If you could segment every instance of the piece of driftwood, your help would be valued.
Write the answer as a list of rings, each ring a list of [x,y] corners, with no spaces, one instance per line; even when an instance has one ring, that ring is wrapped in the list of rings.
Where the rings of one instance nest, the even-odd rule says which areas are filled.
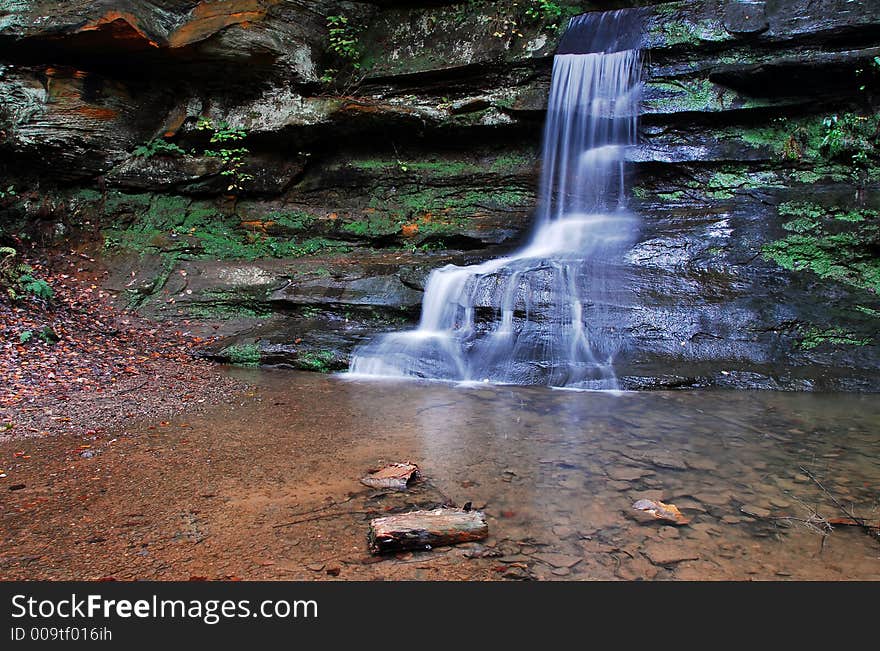
[[[488,526],[483,513],[478,511],[447,508],[430,510],[416,511],[373,519],[370,524],[369,546],[372,553],[379,554],[404,550],[423,550],[432,547],[480,540],[488,537]]]
[[[361,483],[372,488],[379,489],[384,489],[405,490],[409,483],[420,476],[418,466],[411,463],[392,463],[361,478]]]

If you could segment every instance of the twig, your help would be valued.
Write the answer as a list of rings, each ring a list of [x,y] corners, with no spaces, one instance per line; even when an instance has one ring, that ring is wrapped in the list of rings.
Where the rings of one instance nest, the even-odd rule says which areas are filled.
[[[308,510],[292,514],[294,517],[316,513],[327,510],[346,503],[354,499],[359,494],[353,494],[346,499],[340,502],[335,501],[329,504],[323,506]]]
[[[811,529],[815,530],[819,533],[824,534],[828,532],[820,529],[815,525],[819,524],[830,528],[828,521],[821,517],[812,516],[809,518],[802,518],[794,516],[770,516],[768,519],[776,521],[783,521],[798,522],[806,526]]]
[[[144,382],[136,386],[127,388],[126,389],[122,389],[116,392],[118,394],[128,393],[132,391],[134,391],[143,387],[147,384],[148,384],[148,381],[144,381]]]
[[[800,465],[800,470],[806,474],[832,501],[848,518],[852,520],[866,533],[872,538],[880,541],[880,535],[874,532],[874,528],[863,519],[858,517],[852,512],[847,510],[835,496],[829,491],[823,485],[809,470]]]
[[[797,502],[810,513],[809,519],[789,518],[792,520],[802,522],[808,528],[823,536],[822,545],[824,549],[825,537],[834,529],[827,519],[796,496],[789,494],[789,496]]]
[[[733,420],[717,414],[713,414],[713,417],[736,427],[739,427],[753,432],[765,438],[770,438],[782,442],[789,442],[784,438],[763,430],[749,424]]]
[[[344,512],[336,513],[322,514],[289,522],[273,525],[273,528],[282,528],[308,522],[341,517],[347,515],[368,514],[371,512],[365,511],[342,511]]]

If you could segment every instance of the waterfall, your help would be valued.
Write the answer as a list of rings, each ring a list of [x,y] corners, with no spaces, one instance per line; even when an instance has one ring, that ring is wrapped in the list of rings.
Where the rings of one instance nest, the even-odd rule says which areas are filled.
[[[542,169],[534,232],[529,243],[511,255],[470,266],[448,265],[432,272],[426,284],[420,322],[415,330],[385,334],[355,350],[349,372],[362,375],[609,389],[618,388],[613,364],[624,343],[615,314],[623,284],[620,271],[623,255],[636,238],[638,222],[625,208],[625,148],[636,144],[641,64],[637,47],[639,34],[627,10],[582,15],[572,19],[555,57],[543,140]]]

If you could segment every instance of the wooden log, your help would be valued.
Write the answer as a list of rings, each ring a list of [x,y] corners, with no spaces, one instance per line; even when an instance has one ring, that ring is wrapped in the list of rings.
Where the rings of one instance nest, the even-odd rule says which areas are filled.
[[[483,513],[478,511],[467,511],[460,509],[441,508],[432,510],[416,511],[373,519],[370,524],[369,544],[371,553],[379,554],[404,550],[422,550],[437,546],[480,540],[488,537],[488,526]]]

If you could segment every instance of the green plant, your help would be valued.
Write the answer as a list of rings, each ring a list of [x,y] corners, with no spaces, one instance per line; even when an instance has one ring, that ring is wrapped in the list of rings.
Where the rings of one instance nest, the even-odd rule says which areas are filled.
[[[0,288],[5,289],[7,296],[12,300],[18,300],[27,294],[43,301],[47,301],[53,297],[54,292],[51,286],[44,280],[37,278],[33,275],[34,270],[31,266],[16,261],[17,251],[11,247],[0,247]]]
[[[876,78],[877,75],[880,70],[880,56],[874,56],[867,70],[860,67],[855,70],[855,76],[861,80],[859,87],[859,91],[865,91],[868,87],[870,79],[865,81],[864,77],[867,76]]]
[[[38,332],[38,336],[44,343],[51,344],[57,343],[60,339],[60,336],[49,326],[45,326]]]
[[[549,0],[531,0],[526,10],[526,16],[532,20],[542,22],[545,29],[554,30],[558,28],[558,20],[563,16],[563,8],[556,2]]]
[[[29,342],[33,336],[33,332],[30,330],[23,330],[19,335],[19,341],[23,344]]]
[[[829,159],[840,159],[848,156],[855,166],[863,168],[867,166],[871,154],[875,153],[877,148],[878,128],[878,122],[875,116],[862,116],[850,113],[839,115],[835,114],[824,118],[822,124],[824,131],[819,146],[820,153]]]
[[[13,198],[17,196],[17,194],[13,185],[9,185],[4,189],[0,188],[0,200],[9,198]]]
[[[150,158],[157,155],[173,156],[185,154],[185,151],[180,147],[163,139],[159,138],[150,141],[137,147],[133,150],[132,155],[136,157]]]
[[[27,266],[26,269],[18,279],[18,284],[21,290],[26,293],[43,300],[48,300],[52,298],[54,294],[54,290],[45,280],[36,278],[32,274],[33,269]]]
[[[326,20],[329,36],[329,48],[339,58],[349,63],[356,69],[360,68],[361,52],[357,28],[351,24],[347,17],[340,15],[328,15]]]
[[[246,157],[251,153],[247,147],[228,147],[207,148],[202,152],[206,156],[218,158],[222,161],[224,168],[219,174],[229,177],[230,181],[227,190],[233,192],[242,190],[244,183],[254,180],[254,175],[242,171]],[[223,121],[216,122],[206,117],[201,117],[196,125],[197,130],[211,132],[210,144],[233,143],[239,143],[247,137],[247,132],[243,129],[231,127],[227,122]]]
[[[312,306],[309,306],[302,308],[301,313],[302,316],[309,319],[313,319],[319,316],[321,312],[319,308]]]

